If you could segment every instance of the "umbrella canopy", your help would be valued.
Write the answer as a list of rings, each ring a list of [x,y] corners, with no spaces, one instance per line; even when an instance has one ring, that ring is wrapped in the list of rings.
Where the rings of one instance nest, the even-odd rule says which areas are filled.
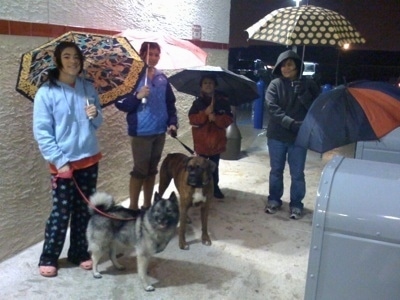
[[[200,80],[202,76],[207,75],[216,76],[218,83],[217,90],[227,94],[231,106],[237,106],[254,100],[259,97],[256,83],[245,76],[237,74],[223,68],[215,66],[207,66],[188,68],[177,73],[168,78],[170,82],[178,91],[195,96],[198,96],[200,92]]]
[[[107,35],[93,34],[78,32],[68,32],[61,36],[52,40],[45,44],[22,55],[19,73],[17,81],[16,90],[33,102],[36,93],[41,84],[47,80],[47,71],[55,66],[53,59],[53,55],[55,48],[60,41],[71,41],[76,43],[82,51],[84,56],[84,63],[82,75],[84,77],[93,83],[98,93],[102,107],[107,106],[119,98],[132,91],[138,81],[138,79],[144,69],[145,64],[141,59],[138,54],[125,37],[115,37]]]
[[[161,49],[160,59],[156,67],[159,69],[179,69],[197,66],[204,66],[206,63],[207,53],[201,49],[201,48],[186,40],[176,38],[167,34],[158,32],[148,32],[130,29],[122,31],[120,35],[127,38],[138,52],[143,42],[155,42],[159,44]]]
[[[358,44],[365,43],[365,39],[361,35],[351,24],[345,17],[336,12],[320,7],[309,5],[302,5],[304,6],[282,8],[275,10],[268,14],[246,30],[250,39],[271,42],[288,46],[337,46],[341,47],[345,44]]]
[[[345,85],[341,85],[332,90],[321,94],[314,102],[310,108],[301,126],[296,140],[296,144],[314,151],[321,153],[355,142],[360,141],[377,140],[396,128],[400,126],[400,88],[394,86],[388,83],[372,81],[359,81]]]

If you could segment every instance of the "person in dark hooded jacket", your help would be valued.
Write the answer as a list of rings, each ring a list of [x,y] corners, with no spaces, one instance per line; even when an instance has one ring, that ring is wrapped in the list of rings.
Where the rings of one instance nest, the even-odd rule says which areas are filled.
[[[211,160],[216,164],[216,168],[213,173],[214,193],[214,198],[225,198],[219,187],[219,166],[220,154],[226,151],[227,140],[226,133],[226,129],[233,121],[233,116],[227,96],[222,93],[215,90],[218,85],[217,78],[212,74],[206,74],[200,78],[200,95],[196,98],[191,107],[188,114],[190,123],[192,126],[192,130],[194,149],[197,154]]]
[[[282,205],[282,196],[284,191],[283,176],[286,160],[288,161],[291,179],[290,196],[290,218],[297,219],[301,217],[303,209],[303,205],[302,201],[305,195],[306,189],[304,172],[307,149],[295,145],[296,136],[309,108],[314,100],[320,94],[320,89],[316,83],[311,79],[307,78],[301,78],[300,73],[302,69],[302,62],[297,53],[291,50],[287,50],[279,55],[272,73],[278,77],[271,81],[267,89],[265,97],[269,118],[267,130],[268,148],[270,157],[269,194],[265,211],[267,213],[274,214]]]

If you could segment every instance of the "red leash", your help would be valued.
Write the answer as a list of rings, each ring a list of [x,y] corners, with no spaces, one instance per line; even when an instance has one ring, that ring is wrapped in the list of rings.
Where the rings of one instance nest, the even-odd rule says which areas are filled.
[[[79,187],[73,175],[72,178],[72,179],[75,184],[76,188],[79,192],[86,203],[95,211],[99,214],[105,217],[116,220],[123,221],[129,221],[138,219],[136,217],[128,218],[120,218],[113,216],[115,215],[110,215],[100,210],[93,205],[86,197]]]

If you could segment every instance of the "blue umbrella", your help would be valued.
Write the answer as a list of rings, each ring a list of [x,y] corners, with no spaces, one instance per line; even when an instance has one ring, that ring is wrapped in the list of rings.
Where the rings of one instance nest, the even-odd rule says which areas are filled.
[[[296,144],[305,148],[321,153],[331,150],[335,148],[359,141],[377,140],[384,136],[396,128],[400,126],[400,88],[385,82],[369,81],[357,81],[349,84],[339,86],[318,96],[311,106],[301,126],[296,140]]]

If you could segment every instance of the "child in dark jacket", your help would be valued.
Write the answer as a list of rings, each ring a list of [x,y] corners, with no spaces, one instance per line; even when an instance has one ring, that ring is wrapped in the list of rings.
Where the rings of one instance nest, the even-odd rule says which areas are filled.
[[[200,81],[200,96],[196,98],[189,111],[189,120],[192,127],[192,131],[194,147],[195,152],[199,155],[209,159],[214,162],[217,166],[213,174],[214,188],[214,197],[219,198],[225,198],[219,187],[219,167],[220,154],[226,150],[227,139],[226,136],[226,129],[233,121],[233,117],[227,97],[221,93],[214,91],[218,84],[216,77],[212,75],[204,75]]]
[[[282,206],[282,198],[284,190],[283,176],[286,160],[288,161],[291,179],[290,196],[290,219],[297,219],[301,217],[303,209],[303,205],[302,201],[305,196],[306,188],[304,171],[307,149],[300,147],[295,144],[296,137],[303,120],[312,103],[318,95],[320,90],[318,86],[312,79],[306,78],[301,78],[300,73],[302,69],[302,62],[299,56],[293,51],[289,50],[280,54],[273,70],[273,75],[278,77],[270,82],[265,97],[269,115],[269,120],[267,129],[268,147],[270,159],[269,192],[268,201],[265,210],[266,213],[273,214]]]

